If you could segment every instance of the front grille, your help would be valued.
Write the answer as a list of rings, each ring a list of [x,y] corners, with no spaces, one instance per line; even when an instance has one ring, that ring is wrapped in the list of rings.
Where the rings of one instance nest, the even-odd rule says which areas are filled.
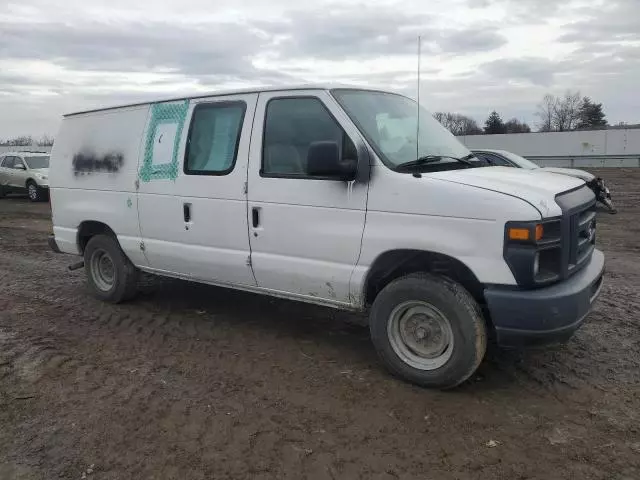
[[[588,263],[595,248],[596,232],[596,201],[593,193],[586,185],[580,188],[556,197],[556,201],[563,211],[562,220],[562,245],[561,276],[565,278],[577,272]]]
[[[595,247],[596,225],[596,211],[595,204],[594,204],[575,214],[571,215],[570,222],[571,226],[570,231],[570,249],[568,270],[570,274],[579,269],[587,263]]]

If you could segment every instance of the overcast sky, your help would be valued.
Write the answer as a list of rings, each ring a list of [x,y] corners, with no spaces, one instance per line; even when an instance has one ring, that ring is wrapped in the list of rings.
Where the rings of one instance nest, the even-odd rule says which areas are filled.
[[[514,116],[535,124],[535,106],[546,92],[560,94],[567,89],[578,90],[604,105],[609,123],[640,121],[640,0],[370,0],[366,2],[343,0],[236,0],[227,2],[204,0],[32,0],[0,1],[0,139],[21,134],[56,134],[61,114],[86,108],[214,90],[259,85],[279,85],[325,81],[386,87],[415,96],[417,35],[423,36],[422,102],[432,111],[443,110],[467,114],[482,122],[494,108],[506,119]]]

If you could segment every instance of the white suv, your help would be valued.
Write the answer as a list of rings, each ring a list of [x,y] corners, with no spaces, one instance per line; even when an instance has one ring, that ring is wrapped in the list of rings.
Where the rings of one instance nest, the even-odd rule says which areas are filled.
[[[39,152],[22,151],[18,152],[7,152],[0,155],[0,198],[9,193],[18,192],[23,193],[27,193],[31,201],[35,202],[44,200],[48,197],[49,183],[48,177],[49,169],[49,154],[45,152]]]

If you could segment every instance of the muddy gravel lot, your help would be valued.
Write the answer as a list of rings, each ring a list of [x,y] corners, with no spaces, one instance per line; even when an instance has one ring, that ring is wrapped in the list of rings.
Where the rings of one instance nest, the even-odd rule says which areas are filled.
[[[117,306],[100,303],[88,294],[83,271],[69,272],[65,268],[76,259],[50,252],[45,241],[51,227],[49,206],[17,197],[0,200],[0,479],[267,479],[477,479],[636,479],[640,478],[640,170],[605,169],[600,171],[613,190],[620,214],[599,213],[599,244],[607,256],[607,273],[603,293],[587,323],[566,346],[522,352],[491,350],[477,374],[464,386],[448,393],[420,389],[388,376],[377,360],[362,317],[331,310],[184,282],[149,279],[137,301]]]

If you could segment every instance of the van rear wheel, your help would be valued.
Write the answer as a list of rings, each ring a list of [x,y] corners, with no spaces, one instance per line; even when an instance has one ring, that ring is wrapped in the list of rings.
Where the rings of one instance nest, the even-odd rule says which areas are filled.
[[[378,294],[371,309],[370,326],[372,341],[385,366],[393,373],[403,379],[421,386],[444,389],[453,388],[468,379],[476,370],[483,358],[486,350],[487,336],[485,323],[476,301],[461,285],[446,277],[422,273],[407,276],[393,281]]]
[[[118,303],[133,298],[137,290],[138,271],[122,251],[117,241],[112,236],[100,234],[91,238],[85,247],[84,256],[85,269],[87,276],[88,282],[95,296],[101,300],[113,303]]]

